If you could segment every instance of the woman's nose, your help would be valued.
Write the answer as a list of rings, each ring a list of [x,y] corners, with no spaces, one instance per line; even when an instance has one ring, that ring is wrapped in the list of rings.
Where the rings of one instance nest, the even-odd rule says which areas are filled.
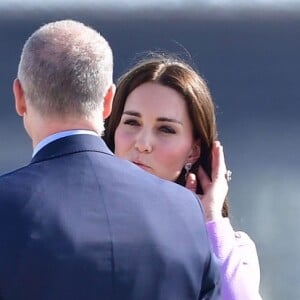
[[[142,153],[143,152],[150,153],[153,149],[152,140],[150,135],[149,134],[141,133],[137,138],[135,142],[135,146],[136,150]]]

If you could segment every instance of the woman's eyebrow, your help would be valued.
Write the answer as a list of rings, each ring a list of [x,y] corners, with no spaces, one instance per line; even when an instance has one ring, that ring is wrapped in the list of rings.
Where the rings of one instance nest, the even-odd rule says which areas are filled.
[[[170,122],[180,124],[182,125],[182,122],[178,120],[173,118],[163,117],[159,117],[158,116],[157,121],[164,122]]]
[[[141,117],[141,114],[139,112],[133,111],[127,110],[129,111],[125,111],[122,113],[128,115],[132,116]]]
[[[182,122],[178,120],[173,118],[163,117],[158,117],[156,120],[160,122],[168,122],[180,124],[182,125]],[[141,113],[135,111],[127,110],[128,111],[124,111],[123,114],[132,116],[139,117],[141,118]]]

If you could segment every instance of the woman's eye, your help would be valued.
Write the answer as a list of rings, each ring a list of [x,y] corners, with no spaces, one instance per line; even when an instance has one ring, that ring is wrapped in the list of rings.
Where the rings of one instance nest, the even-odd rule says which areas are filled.
[[[176,134],[176,132],[172,127],[168,126],[162,126],[158,129],[161,131],[165,133],[172,134]]]
[[[134,126],[139,126],[139,124],[137,120],[133,119],[128,119],[123,122],[125,125]]]

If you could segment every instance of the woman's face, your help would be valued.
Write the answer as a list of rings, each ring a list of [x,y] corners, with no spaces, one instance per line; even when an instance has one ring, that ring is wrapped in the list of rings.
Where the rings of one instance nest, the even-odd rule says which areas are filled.
[[[127,98],[121,120],[115,132],[115,152],[117,156],[130,161],[147,171],[155,175],[167,180],[175,181],[180,174],[183,167],[187,162],[193,162],[200,156],[200,150],[198,144],[194,141],[192,133],[192,124],[188,114],[185,102],[182,96],[174,90],[159,84],[149,82],[139,86],[131,92]]]

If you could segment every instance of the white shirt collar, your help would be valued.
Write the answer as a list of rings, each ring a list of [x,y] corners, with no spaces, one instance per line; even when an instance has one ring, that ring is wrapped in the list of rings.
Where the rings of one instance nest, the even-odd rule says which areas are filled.
[[[58,139],[68,136],[82,134],[86,134],[98,136],[99,135],[95,132],[90,130],[65,130],[67,131],[62,131],[48,136],[41,141],[34,147],[32,157],[33,157],[44,147],[48,144]]]

